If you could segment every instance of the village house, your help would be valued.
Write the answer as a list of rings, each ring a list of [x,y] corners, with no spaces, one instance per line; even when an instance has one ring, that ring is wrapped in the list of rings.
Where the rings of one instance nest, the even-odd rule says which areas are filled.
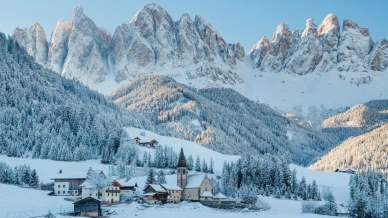
[[[98,217],[99,217],[102,215],[101,208],[101,203],[100,201],[96,199],[91,197],[87,197],[73,203],[74,205],[74,215],[79,216]]]
[[[89,177],[81,184],[82,192],[82,199],[85,198],[92,197],[97,199],[106,204],[112,204],[120,202],[120,187],[110,181],[105,175],[102,171],[98,172],[93,171],[92,173],[89,169],[88,175],[93,174],[93,176]]]
[[[74,172],[63,172],[63,170],[59,170],[57,176],[56,174],[54,178],[51,179],[54,181],[53,190],[55,195],[68,196],[77,196],[81,195],[82,190],[80,185],[86,180],[85,176]]]
[[[181,201],[182,197],[182,191],[183,191],[180,187],[176,186],[169,185],[163,184],[160,185],[167,191],[168,194],[167,199],[168,204],[169,203],[177,203]]]
[[[161,203],[165,203],[167,202],[168,194],[167,190],[160,185],[154,184],[147,184],[143,190],[144,194],[143,197],[145,202],[150,203],[156,203],[160,202]]]
[[[112,183],[113,186],[118,187],[119,187],[120,193],[120,201],[126,201],[131,199],[136,195],[138,188],[137,183],[133,183],[128,180],[124,179],[114,179]]]

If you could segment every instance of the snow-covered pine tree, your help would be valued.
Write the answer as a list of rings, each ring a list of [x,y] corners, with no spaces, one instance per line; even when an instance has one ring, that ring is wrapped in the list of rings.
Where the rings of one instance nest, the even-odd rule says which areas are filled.
[[[195,163],[195,171],[200,172],[201,170],[201,164],[200,159],[201,158],[197,157]]]
[[[305,177],[302,177],[302,178],[299,184],[298,185],[298,192],[297,192],[299,197],[304,200],[307,200],[307,186],[306,182]]]
[[[166,184],[166,180],[163,170],[159,170],[157,177],[157,180],[158,184]]]
[[[187,166],[189,170],[193,170],[194,166],[194,162],[193,157],[191,154],[188,156],[187,162]]]
[[[150,168],[148,174],[146,182],[146,184],[155,184],[156,182],[155,178],[155,174],[153,168]]]

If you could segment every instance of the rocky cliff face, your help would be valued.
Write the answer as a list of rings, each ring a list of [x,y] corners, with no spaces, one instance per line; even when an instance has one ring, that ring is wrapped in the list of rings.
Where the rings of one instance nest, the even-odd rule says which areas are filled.
[[[71,21],[59,21],[56,26],[48,43],[45,38],[43,29],[38,23],[27,29],[16,28],[14,35],[15,40],[27,49],[30,55],[34,56],[38,63],[45,65],[51,69],[65,76],[78,79],[88,84],[103,82],[108,75],[118,82],[133,77],[140,73],[151,73],[161,68],[168,69],[175,69],[180,68],[186,73],[185,77],[192,79],[204,77],[224,83],[234,83],[241,80],[234,68],[245,55],[241,44],[229,44],[203,18],[196,16],[192,19],[189,15],[185,14],[177,21],[173,20],[167,11],[157,4],[148,4],[143,8],[128,22],[121,24],[114,32],[113,36],[97,26],[93,21],[84,14],[82,8],[75,8]]]
[[[48,47],[44,29],[43,28],[39,23],[34,23],[28,28],[16,28],[12,36],[12,38],[13,38],[26,49],[29,55],[33,56],[36,62],[43,65],[47,63]]]
[[[353,21],[349,20],[344,20],[341,31],[337,15],[332,14],[328,14],[317,28],[311,18],[306,21],[306,26],[301,35],[298,30],[294,31],[290,31],[285,24],[279,25],[276,30],[273,38],[271,42],[261,39],[257,45],[252,49],[250,55],[255,67],[262,71],[267,71],[274,72],[285,71],[298,74],[304,74],[316,71],[317,72],[337,71],[352,72],[383,71],[387,66],[387,44],[385,39],[378,43],[374,43],[367,28],[361,27]]]

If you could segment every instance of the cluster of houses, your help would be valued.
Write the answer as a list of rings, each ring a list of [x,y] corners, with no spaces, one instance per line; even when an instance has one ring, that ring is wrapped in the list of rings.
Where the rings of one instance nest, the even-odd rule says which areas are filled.
[[[165,184],[147,184],[143,187],[138,187],[138,183],[129,181],[125,179],[113,179],[106,176],[103,171],[89,170],[86,176],[76,175],[69,175],[60,170],[57,176],[53,177],[54,185],[53,194],[63,196],[76,196],[79,200],[74,203],[74,215],[97,217],[101,215],[101,204],[115,204],[120,202],[124,202],[129,199],[138,198],[147,203],[177,203],[183,201],[201,201],[222,200],[226,198],[221,194],[213,195],[214,188],[212,183],[207,174],[200,173],[196,174],[190,174],[187,165],[185,156],[181,148],[177,165],[176,176],[176,181],[168,182]]]

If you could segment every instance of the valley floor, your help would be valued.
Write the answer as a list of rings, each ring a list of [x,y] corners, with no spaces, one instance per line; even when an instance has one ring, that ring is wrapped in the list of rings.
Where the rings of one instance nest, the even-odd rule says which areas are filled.
[[[285,200],[270,198],[262,198],[269,204],[271,209],[264,211],[257,211],[257,212],[241,210],[235,211],[215,209],[209,208],[204,206],[199,203],[193,203],[183,202],[179,204],[168,204],[160,206],[144,206],[136,203],[128,204],[121,204],[102,208],[111,212],[110,218],[125,218],[135,216],[145,218],[153,218],[157,217],[162,218],[175,217],[196,218],[194,217],[211,218],[249,218],[253,217],[272,218],[304,218],[327,217],[325,216],[310,214],[301,214],[301,201]],[[70,216],[59,215],[59,213],[73,211],[72,202],[64,200],[64,197],[56,196],[48,196],[46,192],[32,189],[28,189],[10,185],[0,184],[0,209],[2,218],[25,218],[45,215],[50,211],[59,218],[65,218]]]
[[[122,204],[104,208],[114,213],[109,217],[116,218],[122,218],[131,216],[135,216],[145,218],[166,217],[182,217],[189,218],[193,217],[230,218],[234,217],[243,218],[258,217],[269,218],[326,217],[312,214],[301,214],[301,201],[288,200],[284,200],[265,197],[264,200],[270,205],[271,209],[264,211],[235,211],[214,209],[203,206],[198,203],[190,203],[184,202],[174,205],[169,204],[161,206],[148,207],[135,203],[129,204]],[[1,218],[22,218],[38,216],[46,214],[50,211],[56,214],[63,212],[68,212],[73,210],[72,202],[64,200],[64,197],[47,195],[48,192],[11,185],[0,184],[0,204]],[[59,169],[79,171],[86,171],[90,167],[97,169],[107,170],[108,166],[101,164],[96,160],[73,162],[68,162],[19,158],[12,158],[5,156],[0,156],[0,161],[3,161],[13,166],[23,164],[27,164],[36,169],[42,181],[49,182],[51,176]],[[349,174],[337,173],[318,172],[299,166],[291,165],[291,167],[297,170],[298,177],[305,176],[307,181],[316,180],[321,189],[330,188],[339,204],[346,203],[348,196],[348,188]],[[138,169],[137,173],[138,177],[133,178],[139,182],[145,180],[144,171]],[[166,176],[167,180],[174,179],[173,176]]]

